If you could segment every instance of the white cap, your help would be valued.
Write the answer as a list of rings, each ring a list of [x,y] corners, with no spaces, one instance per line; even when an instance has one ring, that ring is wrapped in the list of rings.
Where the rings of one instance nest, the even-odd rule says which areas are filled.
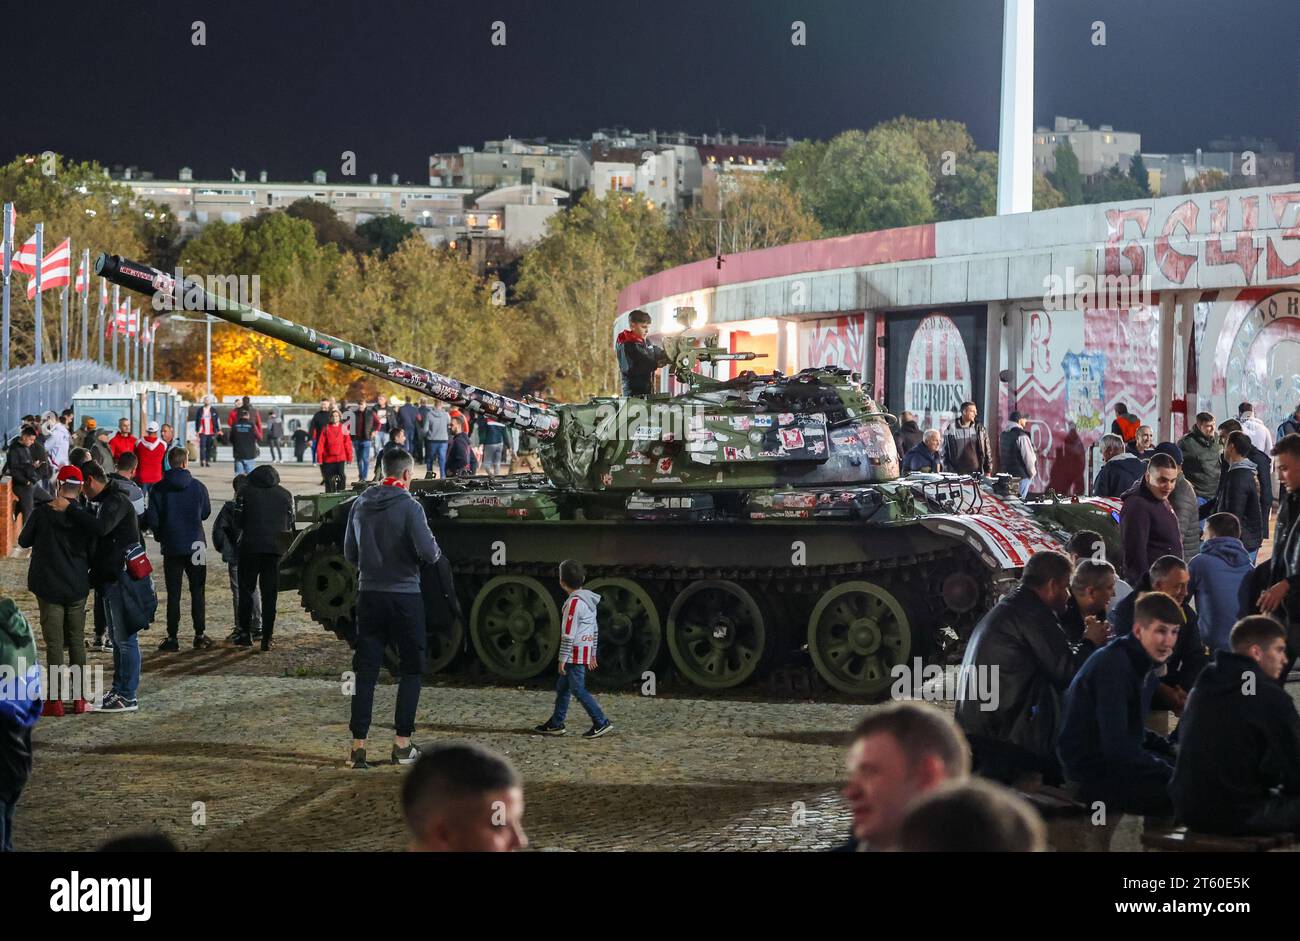
[[[148,424],[146,429],[147,433],[157,433],[159,430],[159,423],[150,421]]]

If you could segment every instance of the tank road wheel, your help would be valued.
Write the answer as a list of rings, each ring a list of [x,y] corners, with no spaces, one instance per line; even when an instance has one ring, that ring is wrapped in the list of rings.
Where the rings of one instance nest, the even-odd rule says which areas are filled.
[[[809,651],[818,672],[831,686],[843,692],[876,698],[887,692],[894,681],[889,672],[894,665],[905,662],[912,649],[911,625],[905,611],[894,595],[884,588],[866,581],[851,581],[834,586],[817,602],[809,618],[807,634]]]
[[[598,669],[590,674],[592,680],[605,687],[622,686],[641,681],[644,672],[651,669],[658,657],[662,644],[662,628],[658,612],[651,596],[635,581],[617,577],[595,579],[584,587],[600,595],[601,600],[598,609],[599,642],[598,651]]]
[[[493,673],[507,680],[521,680],[533,677],[555,664],[560,643],[560,620],[558,607],[545,587],[535,579],[527,576],[497,576],[488,581],[475,597],[470,616],[470,632],[473,645],[482,663]]]
[[[768,629],[759,606],[749,591],[734,582],[722,580],[706,580],[692,583],[676,597],[668,614],[667,637],[671,656],[681,674],[698,686],[711,689],[736,687],[750,678],[761,662],[768,639]]]
[[[355,638],[354,611],[357,593],[357,569],[343,557],[342,550],[330,544],[317,549],[303,566],[300,576],[300,593],[302,605],[314,619],[341,637],[350,641]]]

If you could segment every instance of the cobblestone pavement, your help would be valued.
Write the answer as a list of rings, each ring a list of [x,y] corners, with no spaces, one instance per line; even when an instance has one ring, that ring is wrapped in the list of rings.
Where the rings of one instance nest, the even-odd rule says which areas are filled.
[[[346,769],[348,703],[339,678],[351,666],[348,647],[312,623],[290,595],[282,596],[273,652],[245,651],[221,645],[202,651],[189,650],[188,600],[182,606],[181,653],[162,654],[154,650],[166,631],[161,597],[158,621],[140,637],[144,651],[139,713],[43,719],[34,731],[35,771],[19,805],[15,844],[22,850],[91,850],[111,834],[153,826],[167,833],[188,850],[399,850],[405,845],[398,800],[402,771],[385,763],[363,773]],[[464,677],[439,678],[422,692],[415,737],[419,744],[467,738],[503,752],[525,778],[525,827],[535,848],[570,850],[819,850],[838,844],[848,833],[849,815],[839,795],[847,734],[867,707],[849,702],[772,701],[753,688],[731,696],[597,694],[617,727],[602,740],[581,740],[586,718],[575,704],[566,738],[543,738],[528,731],[548,716],[552,697],[540,681],[516,688],[476,684]],[[1052,844],[1060,849],[1137,850],[1139,821],[1126,817],[1104,829],[1081,822],[1051,825]],[[208,580],[208,634],[219,641],[233,629],[233,611],[223,572],[214,570]],[[396,688],[384,674],[376,696],[370,755],[387,758]],[[0,591],[13,596],[37,628],[36,605],[25,588],[27,561],[0,559]],[[314,467],[282,464],[286,485],[299,493],[320,489]],[[229,493],[230,466],[199,470],[213,495],[214,511]],[[111,679],[111,656],[92,652],[88,660]],[[150,539],[160,594],[164,592],[156,546]]]

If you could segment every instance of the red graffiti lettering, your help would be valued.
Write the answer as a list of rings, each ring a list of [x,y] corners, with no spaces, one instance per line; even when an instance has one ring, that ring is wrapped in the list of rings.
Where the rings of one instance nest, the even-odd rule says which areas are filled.
[[[1196,253],[1187,254],[1173,249],[1170,243],[1170,237],[1180,224],[1189,236],[1195,232],[1199,210],[1194,201],[1188,199],[1172,211],[1155,243],[1155,259],[1159,268],[1171,282],[1182,284],[1188,273],[1197,260]]]
[[[1257,228],[1258,196],[1241,197],[1242,223],[1240,232],[1237,236],[1235,250],[1224,251],[1220,237],[1228,228],[1228,197],[1211,200],[1211,232],[1213,237],[1206,242],[1206,262],[1210,265],[1236,264],[1241,268],[1247,284],[1252,284],[1259,257],[1263,252],[1254,245],[1253,231]]]
[[[1140,277],[1145,273],[1145,254],[1141,245],[1135,241],[1129,241],[1121,250],[1120,245],[1124,235],[1125,224],[1131,221],[1137,224],[1140,236],[1146,236],[1151,214],[1151,208],[1144,208],[1124,210],[1107,210],[1106,215],[1108,230],[1106,247],[1104,254],[1106,275],[1127,274]],[[1131,271],[1121,272],[1120,255],[1129,260]]]
[[[1285,229],[1281,236],[1283,241],[1300,241],[1300,193],[1270,194],[1270,201],[1275,225],[1280,228],[1285,225],[1285,218],[1288,209],[1295,207],[1298,211],[1293,215],[1297,223]],[[1267,278],[1271,280],[1300,276],[1300,256],[1295,262],[1287,263],[1283,261],[1279,253],[1275,238],[1270,238],[1267,247]]]

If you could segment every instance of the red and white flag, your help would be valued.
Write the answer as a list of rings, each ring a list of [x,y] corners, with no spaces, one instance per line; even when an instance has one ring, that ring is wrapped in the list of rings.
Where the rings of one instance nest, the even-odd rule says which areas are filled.
[[[70,239],[65,239],[42,260],[41,267],[41,290],[45,291],[56,287],[66,287],[71,280]],[[36,296],[36,281],[33,276],[27,287],[27,295],[30,300]]]
[[[121,304],[108,322],[107,334],[120,333],[134,336],[137,313],[129,310],[129,304]]]
[[[85,262],[84,259],[79,265],[74,288],[75,292],[79,294],[85,293],[87,289],[87,275]]]
[[[34,234],[27,242],[14,252],[11,261],[11,267],[12,271],[34,276],[36,268],[36,238]]]

